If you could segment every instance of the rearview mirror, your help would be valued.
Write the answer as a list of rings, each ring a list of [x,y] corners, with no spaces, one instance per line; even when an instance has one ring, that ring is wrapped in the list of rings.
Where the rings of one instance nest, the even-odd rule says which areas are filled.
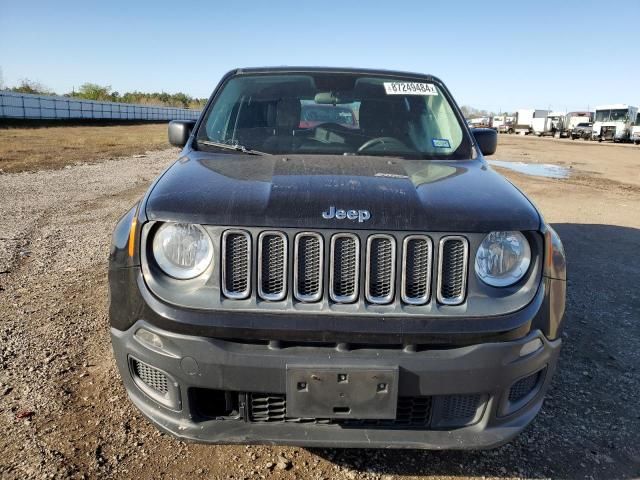
[[[497,148],[497,133],[495,130],[487,128],[473,128],[472,132],[480,150],[483,156],[488,156],[494,154]]]
[[[195,125],[195,121],[189,120],[173,120],[169,122],[168,131],[168,138],[170,144],[178,147],[182,147],[186,144],[188,140],[192,130]]]
[[[315,103],[319,104],[328,105],[332,105],[350,103],[354,101],[353,98],[349,98],[337,92],[320,92],[315,95],[314,99]]]

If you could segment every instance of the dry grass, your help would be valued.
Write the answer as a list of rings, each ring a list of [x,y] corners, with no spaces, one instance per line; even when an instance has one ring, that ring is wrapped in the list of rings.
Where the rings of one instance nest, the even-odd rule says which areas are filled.
[[[66,126],[42,128],[14,128],[0,129],[0,169],[3,173],[55,169],[78,163],[93,163],[110,158],[140,154],[150,150],[169,148],[167,137],[167,124],[144,124],[142,125],[110,126]]]

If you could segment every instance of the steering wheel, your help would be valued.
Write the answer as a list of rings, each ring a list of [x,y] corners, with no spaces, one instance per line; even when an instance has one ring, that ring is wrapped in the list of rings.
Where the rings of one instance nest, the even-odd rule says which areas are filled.
[[[395,138],[391,137],[377,137],[371,139],[367,141],[358,148],[356,152],[360,153],[371,148],[371,147],[375,146],[379,144],[392,143],[397,145],[401,145],[404,149],[406,146],[401,141]]]

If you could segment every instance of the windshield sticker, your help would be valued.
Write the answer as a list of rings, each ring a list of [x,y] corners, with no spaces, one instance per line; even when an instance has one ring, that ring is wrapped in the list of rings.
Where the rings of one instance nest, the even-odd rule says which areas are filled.
[[[436,148],[451,148],[449,140],[445,139],[434,139],[436,138],[432,139],[432,145]]]
[[[387,95],[438,95],[436,87],[432,84],[427,83],[405,82],[383,82],[385,90]]]

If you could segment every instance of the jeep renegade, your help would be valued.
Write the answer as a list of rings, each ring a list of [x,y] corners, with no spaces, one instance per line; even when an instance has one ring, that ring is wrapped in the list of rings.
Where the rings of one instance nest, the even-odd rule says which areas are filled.
[[[565,304],[566,274],[562,243],[527,197],[486,163],[484,157],[496,151],[497,133],[489,129],[470,129],[446,86],[431,75],[376,70],[284,67],[234,70],[222,78],[197,122],[173,121],[169,126],[169,141],[184,150],[115,227],[109,267],[111,337],[117,365],[131,401],[158,428],[184,440],[215,443],[256,443],[346,447],[487,448],[503,444],[524,429],[539,411],[557,363]]]

